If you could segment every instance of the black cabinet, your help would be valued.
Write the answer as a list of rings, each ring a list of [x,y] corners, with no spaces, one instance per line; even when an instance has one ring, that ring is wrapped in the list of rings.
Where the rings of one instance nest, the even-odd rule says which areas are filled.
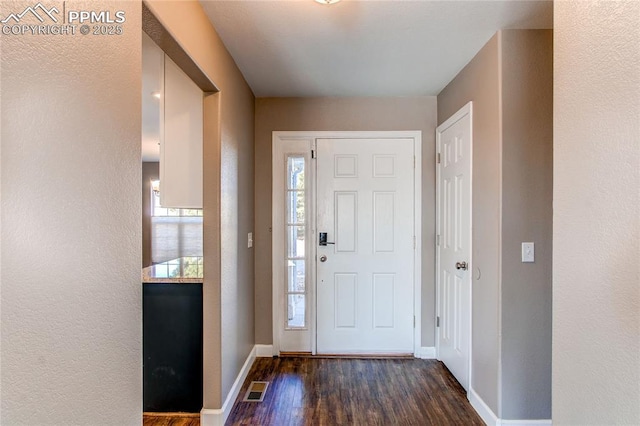
[[[165,284],[161,283],[145,283],[143,287],[143,408],[145,412],[186,412],[199,413],[202,408],[202,349],[202,284],[184,283]]]

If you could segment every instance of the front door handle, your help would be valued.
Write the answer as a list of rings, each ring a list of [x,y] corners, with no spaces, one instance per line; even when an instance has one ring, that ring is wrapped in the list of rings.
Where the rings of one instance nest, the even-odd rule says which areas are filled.
[[[324,255],[320,257],[320,262],[326,262],[327,258],[328,257]]]
[[[326,232],[320,232],[319,235],[319,246],[325,246],[329,244],[336,244],[333,242],[328,242],[327,239],[328,239],[327,234]]]
[[[461,270],[466,270],[468,269],[468,265],[466,261],[465,263],[464,261],[462,262],[456,262],[455,267],[456,265],[456,269]]]

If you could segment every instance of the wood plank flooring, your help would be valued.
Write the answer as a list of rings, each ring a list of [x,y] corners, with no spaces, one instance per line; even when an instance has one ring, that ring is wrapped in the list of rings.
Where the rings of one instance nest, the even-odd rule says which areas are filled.
[[[295,426],[303,425],[485,425],[467,401],[464,390],[441,362],[433,360],[401,359],[351,359],[281,358],[258,358],[254,364],[225,425]],[[251,381],[266,381],[270,382],[263,402],[241,402]]]
[[[199,413],[192,414],[190,413],[143,413],[143,426],[200,426],[200,417]]]

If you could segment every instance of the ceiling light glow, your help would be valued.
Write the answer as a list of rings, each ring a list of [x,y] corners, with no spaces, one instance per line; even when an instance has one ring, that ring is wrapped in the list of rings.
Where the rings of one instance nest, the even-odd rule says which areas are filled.
[[[334,4],[340,1],[341,0],[314,0],[317,2],[321,4],[330,5],[330,4]]]

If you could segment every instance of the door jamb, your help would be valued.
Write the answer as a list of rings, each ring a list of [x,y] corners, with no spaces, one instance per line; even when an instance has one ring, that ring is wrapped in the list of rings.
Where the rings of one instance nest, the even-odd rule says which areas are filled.
[[[421,224],[422,214],[422,131],[273,131],[272,136],[272,163],[279,151],[277,147],[279,140],[287,139],[314,140],[321,138],[326,139],[344,139],[348,138],[355,139],[361,138],[374,139],[413,139],[414,145],[414,161],[415,165],[414,174],[414,239],[415,243],[414,256],[414,314],[415,318],[414,329],[414,357],[421,352],[421,313],[422,299],[421,282],[422,228]],[[280,250],[279,243],[275,237],[277,232],[272,232],[272,327],[273,355],[280,354],[279,326],[281,326],[279,308],[275,302],[281,300],[282,296],[281,287],[273,284],[276,280],[276,266],[275,261],[276,249]],[[312,327],[312,341],[310,346],[315,354],[315,341],[316,335],[315,318],[316,288],[314,275],[312,289],[313,314]],[[272,200],[277,188],[272,187]],[[272,221],[274,218],[274,208],[272,204]],[[276,171],[272,169],[272,176]]]

